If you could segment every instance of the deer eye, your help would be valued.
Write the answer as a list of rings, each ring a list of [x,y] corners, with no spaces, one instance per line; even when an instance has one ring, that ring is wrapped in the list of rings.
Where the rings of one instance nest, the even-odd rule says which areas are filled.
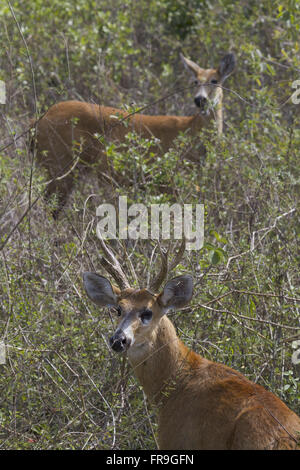
[[[140,315],[140,318],[143,324],[146,324],[150,322],[152,318],[152,314],[153,315],[151,310],[145,309],[147,310],[143,311]]]
[[[212,79],[211,82],[211,84],[215,84],[214,85],[218,83],[219,82],[215,79]]]
[[[120,316],[122,315],[122,310],[120,306],[119,306],[115,308],[116,311],[119,317]]]
[[[198,85],[199,83],[199,81],[197,79],[193,81],[194,85]]]

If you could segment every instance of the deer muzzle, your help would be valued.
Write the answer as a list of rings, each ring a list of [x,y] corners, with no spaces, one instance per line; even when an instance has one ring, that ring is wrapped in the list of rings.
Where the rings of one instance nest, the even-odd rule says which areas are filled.
[[[122,331],[117,331],[110,339],[110,345],[112,349],[116,352],[123,352],[127,350],[130,346],[131,342],[131,339],[127,337],[125,333]]]

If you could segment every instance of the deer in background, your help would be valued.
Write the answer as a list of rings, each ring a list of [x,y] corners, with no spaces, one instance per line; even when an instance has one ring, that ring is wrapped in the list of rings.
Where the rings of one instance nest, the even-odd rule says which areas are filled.
[[[193,280],[191,275],[187,274],[176,277],[168,281],[158,294],[159,289],[169,270],[179,262],[180,256],[176,256],[172,266],[168,266],[167,254],[162,252],[162,265],[158,276],[153,281],[150,289],[132,289],[120,265],[111,251],[102,241],[103,248],[108,259],[102,257],[102,264],[117,282],[118,287],[112,285],[108,279],[93,272],[87,272],[83,274],[84,285],[88,296],[99,307],[109,307],[118,313],[120,320],[110,340],[111,348],[118,353],[126,353],[136,375],[148,398],[158,409],[158,447],[165,450],[200,449],[299,449],[300,418],[273,394],[257,384],[252,382],[240,373],[222,364],[213,362],[188,349],[177,336],[174,326],[167,316],[168,311],[180,309],[190,302],[193,292]]]
[[[195,115],[189,116],[181,116],[129,114],[122,110],[90,103],[75,101],[61,102],[52,106],[38,122],[32,123],[32,127],[36,127],[36,150],[37,162],[45,168],[52,181],[48,184],[46,198],[56,193],[59,199],[58,210],[65,202],[72,189],[74,181],[74,175],[73,170],[79,160],[82,167],[97,163],[98,172],[102,179],[112,171],[105,152],[105,146],[96,136],[105,136],[109,141],[124,142],[126,134],[133,130],[145,138],[155,138],[160,140],[155,153],[165,153],[179,133],[189,130],[192,135],[200,135],[201,130],[216,119],[218,132],[222,134],[222,100],[223,96],[222,85],[225,79],[233,72],[236,62],[234,54],[230,53],[222,58],[217,69],[204,69],[182,55],[180,55],[186,67],[193,73],[197,90],[194,100],[195,104],[199,111]]]

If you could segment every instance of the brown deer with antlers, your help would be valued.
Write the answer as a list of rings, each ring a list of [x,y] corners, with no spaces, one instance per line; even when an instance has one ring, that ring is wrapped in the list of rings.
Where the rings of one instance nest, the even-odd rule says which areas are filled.
[[[48,184],[47,193],[48,197],[55,193],[59,196],[59,208],[63,205],[72,189],[74,180],[73,170],[79,161],[81,166],[86,167],[96,163],[100,177],[112,181],[110,172],[113,172],[105,153],[105,147],[99,138],[99,135],[116,142],[124,142],[126,134],[133,130],[145,138],[155,137],[160,140],[155,153],[165,153],[179,133],[189,130],[192,135],[199,135],[201,130],[215,120],[217,124],[218,133],[221,134],[223,129],[222,106],[223,93],[222,88],[224,81],[233,71],[236,63],[235,56],[231,53],[224,56],[217,69],[203,69],[195,63],[181,55],[184,64],[194,74],[197,89],[194,100],[199,112],[192,116],[155,116],[139,114],[129,114],[119,109],[78,101],[71,101],[61,102],[52,106],[40,120],[32,125],[36,127],[36,149],[37,161],[45,168],[52,181]],[[114,178],[119,178],[116,174],[112,173]]]
[[[136,375],[149,399],[158,407],[159,413],[158,445],[162,449],[299,449],[300,418],[277,397],[259,385],[250,381],[240,373],[222,364],[210,361],[188,349],[177,336],[174,326],[166,314],[169,310],[182,308],[191,300],[193,292],[193,278],[187,274],[173,278],[167,282],[161,292],[157,293],[168,271],[167,255],[163,253],[163,263],[159,274],[149,289],[132,289],[120,265],[112,253],[102,242],[108,259],[103,259],[103,265],[114,278],[120,287],[113,286],[108,279],[95,273],[85,272],[83,276],[85,289],[91,300],[100,307],[110,307],[118,312],[120,321],[110,340],[111,348],[118,353],[126,353]],[[179,262],[180,256],[176,256],[172,268]]]

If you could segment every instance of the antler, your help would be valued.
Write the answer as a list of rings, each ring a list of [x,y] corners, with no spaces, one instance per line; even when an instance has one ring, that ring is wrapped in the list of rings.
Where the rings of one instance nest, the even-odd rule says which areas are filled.
[[[159,273],[152,281],[149,288],[151,290],[156,293],[160,287],[167,276],[169,271],[173,270],[179,263],[185,251],[186,243],[185,237],[183,237],[182,242],[178,251],[170,265],[168,263],[169,246],[167,250],[164,250],[158,242],[158,246],[160,251],[161,259],[161,267]]]
[[[113,253],[110,249],[106,244],[101,236],[99,236],[100,243],[105,256],[101,256],[100,262],[104,268],[114,279],[120,288],[122,290],[128,288],[130,288],[130,284],[120,264]],[[170,264],[168,262],[168,257],[170,248],[170,244],[168,249],[163,249],[158,242],[158,247],[160,252],[161,260],[161,265],[159,273],[152,281],[149,288],[149,289],[156,293],[160,287],[167,276],[169,271],[173,270],[179,263],[184,253],[186,245],[185,237],[183,237],[181,244],[177,253]]]
[[[130,284],[125,274],[122,269],[120,264],[112,252],[105,243],[103,239],[99,236],[100,243],[105,256],[101,256],[100,262],[104,268],[114,279],[120,288],[122,290],[130,287]]]

